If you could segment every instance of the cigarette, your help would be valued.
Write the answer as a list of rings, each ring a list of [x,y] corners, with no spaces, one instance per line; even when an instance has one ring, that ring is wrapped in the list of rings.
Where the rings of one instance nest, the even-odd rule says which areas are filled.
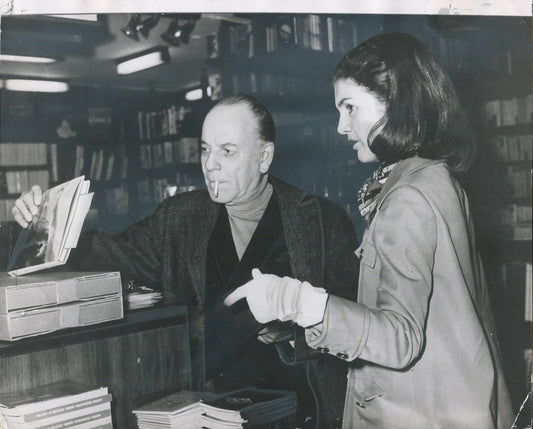
[[[215,181],[214,194],[215,198],[219,197],[218,196],[219,188],[219,181]]]

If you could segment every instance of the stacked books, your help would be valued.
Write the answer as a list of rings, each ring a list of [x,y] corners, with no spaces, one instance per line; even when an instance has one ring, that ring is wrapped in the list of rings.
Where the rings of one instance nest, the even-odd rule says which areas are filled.
[[[67,380],[60,382],[41,386],[14,393],[0,394],[0,427],[4,426],[11,429],[113,429],[110,409],[111,396],[106,387],[93,388],[77,382]]]
[[[136,416],[139,429],[163,429],[167,428],[194,429],[208,429],[257,428],[275,427],[277,423],[296,415],[297,405],[296,394],[291,391],[264,389],[248,388],[220,394],[214,394],[206,392],[194,392],[186,391],[176,393],[142,407],[133,411]]]
[[[160,399],[133,411],[134,415],[136,416],[138,428],[143,429],[169,428],[176,429],[199,428],[201,423],[201,417],[202,411],[201,404],[201,400],[211,398],[216,395],[206,392],[181,391]]]
[[[122,289],[121,277],[119,272],[58,272],[56,273],[45,273],[16,277],[11,277],[4,273],[0,273],[0,340],[11,341],[68,328],[95,324],[122,318],[123,314]]]
[[[257,428],[262,428],[296,414],[297,408],[296,392],[279,390],[259,389],[250,387],[219,395],[214,398],[203,401],[202,406],[203,410],[201,427],[206,429]]]

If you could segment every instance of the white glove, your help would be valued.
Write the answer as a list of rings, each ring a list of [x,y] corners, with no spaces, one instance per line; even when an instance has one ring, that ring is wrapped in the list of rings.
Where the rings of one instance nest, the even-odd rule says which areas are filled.
[[[327,301],[328,295],[324,289],[314,287],[308,283],[287,277],[282,278],[271,274],[262,274],[259,269],[252,269],[252,275],[253,279],[235,290],[224,301],[225,305],[229,306],[246,297],[251,312],[259,323],[266,323],[278,319],[282,321],[292,320],[303,327],[312,326],[322,321]]]

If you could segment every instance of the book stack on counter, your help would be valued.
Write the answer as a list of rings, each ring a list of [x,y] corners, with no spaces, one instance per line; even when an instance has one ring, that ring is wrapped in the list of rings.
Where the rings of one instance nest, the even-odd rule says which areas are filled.
[[[13,393],[0,394],[0,427],[14,429],[113,429],[110,406],[112,398],[106,386],[96,388],[69,380],[41,386]]]
[[[15,277],[11,277],[4,273],[0,273],[0,340],[11,341],[68,328],[90,325],[123,318],[122,284],[120,272],[49,272]]]
[[[201,420],[201,415],[203,411],[201,401],[216,396],[210,392],[182,391],[170,395],[132,411],[137,418],[137,424],[139,429],[162,429],[166,428],[173,429],[187,429],[200,428]]]
[[[297,410],[297,401],[295,392],[281,390],[259,389],[250,387],[219,395],[213,399],[204,400],[202,404],[203,410],[201,428],[210,429],[223,429],[244,428],[253,429],[277,427],[276,423],[295,415]]]
[[[296,415],[297,405],[296,394],[292,391],[261,389],[250,387],[230,392],[215,394],[207,392],[200,392],[184,391],[173,394],[133,411],[137,419],[138,429],[229,429],[238,428],[261,429],[279,427],[280,422],[288,421]]]

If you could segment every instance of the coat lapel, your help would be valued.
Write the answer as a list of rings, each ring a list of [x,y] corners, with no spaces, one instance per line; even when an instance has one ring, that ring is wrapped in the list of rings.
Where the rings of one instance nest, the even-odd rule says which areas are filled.
[[[289,251],[292,271],[296,278],[307,281],[316,286],[323,285],[325,276],[325,249],[324,226],[322,220],[322,214],[318,199],[303,192],[272,177],[270,179],[278,195],[278,199],[286,243]]]
[[[213,203],[210,199],[206,203],[193,208],[191,217],[187,220],[186,253],[188,270],[190,274],[195,293],[198,298],[198,302],[203,306],[205,301],[206,264],[208,243],[215,226],[218,213],[220,209],[220,205]]]

